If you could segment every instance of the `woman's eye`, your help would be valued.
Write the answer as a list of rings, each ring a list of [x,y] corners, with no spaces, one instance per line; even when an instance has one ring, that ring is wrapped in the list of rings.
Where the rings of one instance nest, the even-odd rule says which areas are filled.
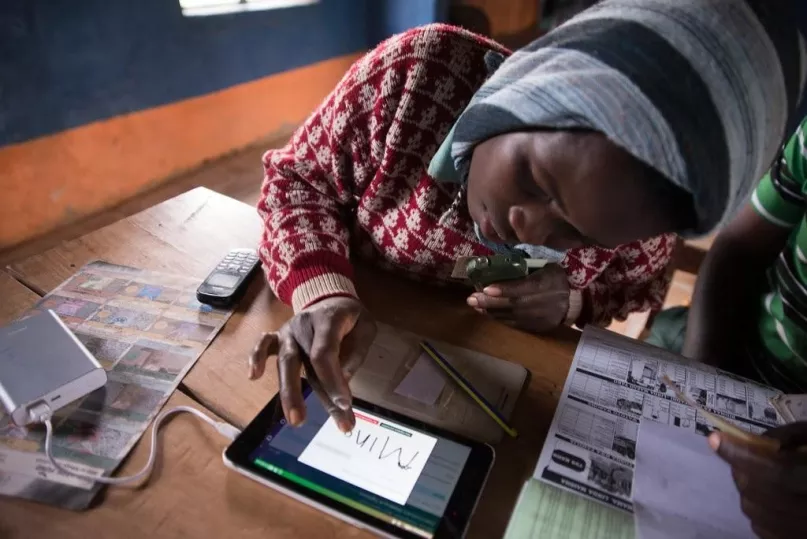
[[[543,189],[540,188],[531,177],[519,174],[517,183],[521,191],[533,198],[541,200],[550,200],[550,198]]]

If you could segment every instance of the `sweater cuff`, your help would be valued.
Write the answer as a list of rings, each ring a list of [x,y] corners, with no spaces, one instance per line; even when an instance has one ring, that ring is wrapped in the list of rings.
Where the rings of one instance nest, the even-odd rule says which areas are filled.
[[[337,273],[326,273],[311,278],[295,287],[291,297],[291,304],[294,312],[297,313],[309,306],[319,301],[327,298],[340,296],[358,298],[353,282],[347,276]]]
[[[563,323],[566,325],[573,325],[579,318],[583,308],[583,295],[581,290],[577,289],[571,289],[569,297],[569,306]]]
[[[285,303],[291,305],[295,313],[299,312],[317,301],[331,297],[344,296],[358,298],[352,279],[353,269],[348,259],[335,253],[319,251],[315,251],[298,257],[289,269],[287,274],[280,279],[275,292],[278,298]],[[272,276],[268,274],[269,280],[272,283]]]

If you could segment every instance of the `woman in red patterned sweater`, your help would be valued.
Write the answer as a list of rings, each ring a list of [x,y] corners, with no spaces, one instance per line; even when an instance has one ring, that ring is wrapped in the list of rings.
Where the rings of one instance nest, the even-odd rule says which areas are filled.
[[[492,254],[502,244],[532,244],[567,250],[538,249],[539,254],[559,262],[521,281],[492,286],[468,297],[469,306],[531,332],[547,331],[562,324],[606,324],[636,311],[660,308],[668,283],[666,268],[676,240],[671,233],[611,248],[590,245],[576,230],[530,211],[503,227],[493,222],[481,199],[485,192],[527,200],[536,186],[525,186],[518,156],[523,140],[507,135],[482,143],[471,165],[467,204],[464,189],[428,174],[430,162],[468,102],[489,75],[490,52],[509,55],[500,45],[460,29],[432,24],[391,38],[358,60],[284,148],[267,152],[263,159],[266,173],[258,209],[266,227],[259,250],[270,286],[281,300],[292,305],[296,316],[276,334],[266,334],[253,353],[250,376],[260,377],[268,356],[278,355],[284,409],[291,424],[302,423],[305,412],[299,388],[302,362],[310,360],[320,382],[314,386],[341,428],[348,431],[353,424],[347,380],[374,334],[374,325],[359,300],[352,279],[350,253],[389,269],[437,282],[448,280],[457,257]],[[577,135],[595,167],[607,161],[617,174],[644,178],[647,168],[596,133]],[[547,144],[562,158],[582,147],[560,131]],[[512,223],[524,223],[524,231]]]

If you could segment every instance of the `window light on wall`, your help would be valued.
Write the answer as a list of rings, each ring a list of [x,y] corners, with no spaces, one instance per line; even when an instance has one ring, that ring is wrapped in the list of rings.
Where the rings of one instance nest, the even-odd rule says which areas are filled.
[[[320,0],[178,0],[184,16],[205,16],[264,10],[276,9],[306,5],[317,3]]]

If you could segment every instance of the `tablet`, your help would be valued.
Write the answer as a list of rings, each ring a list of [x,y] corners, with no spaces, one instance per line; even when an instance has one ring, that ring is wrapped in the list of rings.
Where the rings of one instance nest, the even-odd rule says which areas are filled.
[[[463,536],[494,460],[494,450],[488,445],[468,440],[357,399],[353,402],[357,425],[349,435],[341,433],[314,393],[304,384],[307,418],[304,425],[296,428],[285,424],[278,395],[274,398],[224,452],[225,464],[242,474],[346,521],[388,537],[405,538],[419,537],[445,539]]]

